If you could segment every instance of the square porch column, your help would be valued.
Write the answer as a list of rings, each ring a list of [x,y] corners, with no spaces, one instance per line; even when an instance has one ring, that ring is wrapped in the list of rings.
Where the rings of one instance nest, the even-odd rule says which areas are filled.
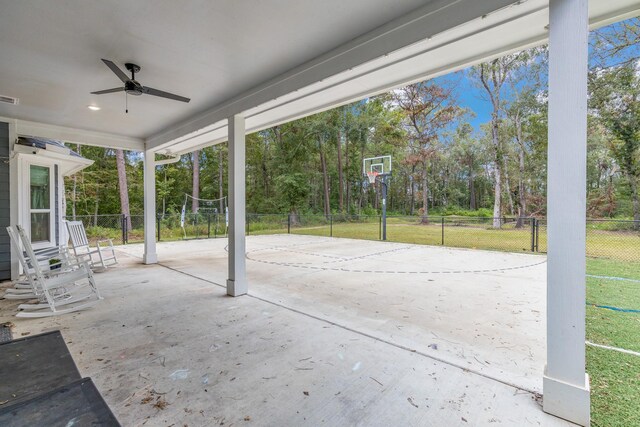
[[[228,165],[229,225],[228,268],[227,294],[234,297],[246,294],[248,290],[248,284],[246,278],[245,247],[246,202],[245,169],[246,165],[245,158],[245,120],[243,116],[235,115],[228,119],[229,167]]]
[[[589,380],[585,370],[585,340],[586,200],[587,73],[588,67],[588,0],[550,0],[549,35],[549,110],[548,151],[548,260],[547,283],[547,361],[543,382],[543,411],[587,427],[590,422],[590,395]]]
[[[144,187],[144,194],[143,198],[144,210],[144,247],[143,264],[153,264],[157,263],[156,240],[156,200],[155,177],[155,169],[156,165],[154,152],[150,150],[145,150],[144,155],[143,175]]]

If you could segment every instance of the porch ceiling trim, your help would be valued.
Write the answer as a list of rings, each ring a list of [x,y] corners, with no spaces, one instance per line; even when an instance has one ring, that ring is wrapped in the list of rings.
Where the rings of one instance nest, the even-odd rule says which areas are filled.
[[[147,147],[160,153],[181,154],[226,141],[227,137],[227,116],[234,114],[244,114],[246,118],[246,132],[251,133],[387,91],[403,85],[436,77],[519,50],[548,42],[548,4],[547,0],[529,0],[525,2],[501,1],[482,2],[459,0],[455,2],[438,1],[369,33],[276,79],[147,139]],[[608,8],[595,8],[589,21],[592,29],[640,14],[640,3],[624,0],[614,0]],[[447,51],[465,52],[436,65],[434,58],[445,55]],[[499,40],[490,45],[482,45],[486,40]]]
[[[37,122],[10,118],[5,119],[0,117],[0,121],[16,122],[16,131],[18,136],[34,136],[53,139],[67,142],[108,148],[121,149],[135,151],[143,151],[145,146],[144,139],[114,134],[67,127]]]

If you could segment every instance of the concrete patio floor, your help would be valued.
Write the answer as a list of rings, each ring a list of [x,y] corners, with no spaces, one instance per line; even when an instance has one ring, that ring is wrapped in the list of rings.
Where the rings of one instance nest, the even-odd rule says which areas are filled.
[[[160,265],[145,266],[140,263],[141,245],[119,247],[120,266],[95,275],[105,300],[92,310],[49,319],[18,319],[14,317],[16,301],[0,300],[0,320],[15,323],[14,335],[61,329],[83,376],[91,376],[124,426],[297,425],[413,425],[418,426],[465,425],[571,425],[542,412],[539,400],[544,354],[545,259],[537,256],[304,236],[249,236],[247,242],[250,295],[233,299],[225,294],[226,266],[225,239],[158,243]]]

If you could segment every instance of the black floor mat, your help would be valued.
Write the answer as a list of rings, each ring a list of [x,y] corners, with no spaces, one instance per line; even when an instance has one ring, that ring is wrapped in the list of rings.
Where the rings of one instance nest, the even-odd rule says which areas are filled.
[[[11,325],[6,323],[0,325],[0,343],[6,342],[12,340],[12,336]]]
[[[107,427],[119,427],[120,425],[96,388],[90,378],[86,378],[58,388],[34,398],[5,408],[0,407],[0,425],[7,427],[29,427],[38,426],[65,427],[69,426],[80,427],[98,426]]]
[[[0,343],[0,403],[2,408],[30,399],[40,394],[81,379],[81,377],[63,338],[59,330],[47,333],[20,338],[9,342]]]

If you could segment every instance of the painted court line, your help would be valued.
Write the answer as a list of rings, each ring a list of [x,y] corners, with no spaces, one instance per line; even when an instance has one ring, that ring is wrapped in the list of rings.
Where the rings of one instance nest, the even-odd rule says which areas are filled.
[[[637,352],[616,347],[593,343],[589,341],[586,341],[586,344],[593,347],[601,348],[609,350],[617,351],[618,352],[632,355],[640,357],[640,353],[638,352]]]

